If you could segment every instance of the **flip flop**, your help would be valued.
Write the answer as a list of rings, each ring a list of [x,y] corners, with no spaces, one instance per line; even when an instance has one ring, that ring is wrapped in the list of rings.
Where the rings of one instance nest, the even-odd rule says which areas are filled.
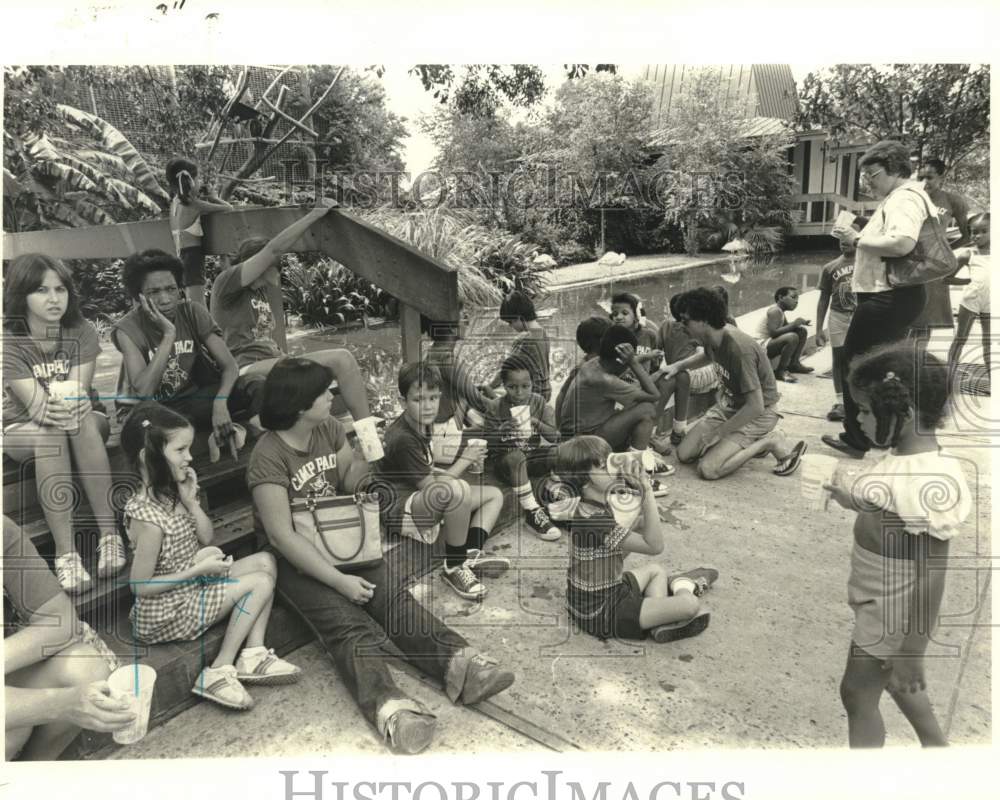
[[[780,462],[773,470],[774,474],[780,476],[788,476],[794,473],[797,469],[801,461],[801,456],[805,453],[807,446],[804,441],[799,441],[793,449],[791,454]]]
[[[710,619],[710,612],[703,611],[689,620],[658,626],[650,630],[650,636],[656,643],[666,643],[692,637],[698,635],[708,627]]]

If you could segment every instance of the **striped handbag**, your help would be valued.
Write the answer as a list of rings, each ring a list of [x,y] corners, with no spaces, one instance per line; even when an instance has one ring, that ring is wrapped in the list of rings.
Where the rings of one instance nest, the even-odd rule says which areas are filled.
[[[377,495],[361,494],[353,496],[345,496],[297,498],[291,502],[293,525],[296,532],[308,539],[328,562],[339,569],[347,571],[373,566],[383,559],[379,517],[379,505]]]

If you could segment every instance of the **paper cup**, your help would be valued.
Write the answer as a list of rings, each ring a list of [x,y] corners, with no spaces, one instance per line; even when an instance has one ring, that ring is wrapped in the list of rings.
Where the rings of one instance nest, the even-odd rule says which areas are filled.
[[[836,236],[850,229],[856,218],[856,215],[847,211],[841,211],[835,219],[832,231],[833,235]]]
[[[800,480],[800,491],[808,506],[813,510],[824,510],[829,497],[829,492],[823,488],[823,483],[831,483],[840,460],[830,455],[806,453],[801,457]]]
[[[131,709],[136,713],[136,719],[129,725],[113,733],[114,742],[121,744],[131,744],[139,742],[145,736],[147,731],[156,677],[156,671],[150,666],[142,664],[133,664],[118,668],[107,680],[113,696],[129,699]]]
[[[375,418],[370,416],[359,420],[355,420],[353,424],[354,430],[366,461],[371,462],[379,461],[384,455],[384,451],[378,435]]]
[[[63,402],[70,408],[76,409],[79,402],[87,396],[81,384],[77,381],[64,380],[62,381],[52,381],[49,383],[48,390],[50,396]],[[74,421],[67,425],[66,430],[75,431],[79,426],[79,417],[74,417]]]
[[[529,439],[532,433],[531,413],[529,405],[511,406],[511,416],[516,425],[519,436],[524,439]]]
[[[481,474],[484,469],[484,459],[477,460],[472,462],[467,469],[467,472],[474,474]],[[488,442],[484,439],[477,438],[468,440],[468,445],[478,445],[484,448],[487,446]]]
[[[431,448],[435,464],[445,466],[453,464],[462,446],[462,432],[452,418],[445,422],[432,424]]]

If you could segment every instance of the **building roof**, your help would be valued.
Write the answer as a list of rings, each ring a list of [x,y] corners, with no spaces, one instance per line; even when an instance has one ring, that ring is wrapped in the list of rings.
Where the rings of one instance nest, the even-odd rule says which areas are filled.
[[[685,81],[706,70],[716,74],[729,106],[742,108],[748,118],[761,117],[793,121],[800,107],[790,64],[745,64],[699,65],[656,64],[644,66],[639,72],[640,77],[651,83],[654,90],[653,125],[657,128],[666,124],[675,96],[682,90]]]

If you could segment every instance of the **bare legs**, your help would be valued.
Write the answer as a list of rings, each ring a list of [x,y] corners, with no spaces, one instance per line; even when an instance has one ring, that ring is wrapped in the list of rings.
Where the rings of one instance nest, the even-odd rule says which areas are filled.
[[[229,613],[230,617],[220,650],[210,667],[214,668],[234,664],[242,646],[253,647],[263,646],[265,632],[272,608],[277,570],[274,558],[268,553],[257,553],[233,563],[229,575],[231,582],[226,585],[226,602],[213,623],[218,622]]]
[[[669,595],[668,574],[665,568],[657,563],[650,563],[638,568],[629,570],[634,576],[644,596],[639,615],[639,624],[645,631],[666,624],[691,619],[697,614],[700,608],[700,601],[690,590],[682,589],[674,595]]]

